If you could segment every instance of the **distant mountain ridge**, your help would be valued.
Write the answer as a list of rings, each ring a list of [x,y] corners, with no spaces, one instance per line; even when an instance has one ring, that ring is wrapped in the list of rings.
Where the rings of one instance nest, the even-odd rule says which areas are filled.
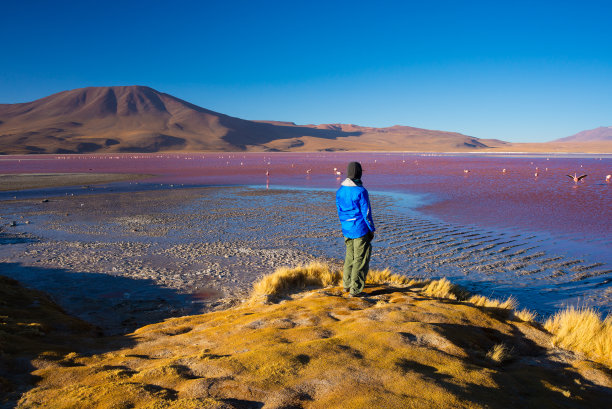
[[[581,142],[604,141],[612,141],[612,126],[604,126],[593,129],[582,131],[576,134],[564,138],[558,139],[552,142]]]
[[[14,104],[0,104],[0,154],[53,153],[196,151],[355,151],[359,150],[414,151],[453,151],[476,150],[507,145],[504,141],[479,139],[458,133],[430,130],[405,126],[382,128],[364,127],[348,124],[297,125],[291,122],[271,121],[250,121],[215,112],[145,86],[113,86],[109,87],[90,87],[61,92],[31,102]]]

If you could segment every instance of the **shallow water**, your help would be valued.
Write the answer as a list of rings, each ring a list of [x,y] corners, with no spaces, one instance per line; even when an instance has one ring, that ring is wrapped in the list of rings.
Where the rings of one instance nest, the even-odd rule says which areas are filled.
[[[143,154],[0,157],[0,173],[110,172],[155,174],[153,178],[136,183],[127,182],[86,189],[79,187],[3,193],[0,199],[35,197],[43,193],[60,195],[166,189],[205,186],[242,186],[253,191],[292,189],[300,192],[301,210],[308,215],[310,200],[331,202],[327,213],[302,220],[298,229],[289,218],[279,222],[297,244],[304,245],[316,256],[343,258],[341,239],[332,233],[338,229],[333,207],[333,193],[343,179],[346,162],[360,160],[364,169],[363,180],[372,197],[374,218],[379,228],[372,267],[390,267],[394,272],[427,277],[449,276],[471,289],[488,296],[504,297],[512,294],[523,304],[546,314],[565,304],[595,305],[605,312],[610,311],[612,272],[612,208],[610,198],[612,184],[605,183],[605,175],[612,173],[612,155],[565,155],[561,156],[515,155],[451,155],[384,153],[314,153],[308,154],[260,153],[255,154]],[[295,200],[294,196],[262,195],[254,197],[258,206],[275,206],[279,200]],[[245,221],[237,219],[227,222],[228,234],[238,235]],[[575,184],[566,174],[588,174],[585,181]],[[311,237],[303,232],[318,228],[324,237]],[[248,208],[249,200],[233,201],[237,208]],[[180,241],[181,235],[174,233],[174,240]],[[309,190],[324,194],[309,195]]]

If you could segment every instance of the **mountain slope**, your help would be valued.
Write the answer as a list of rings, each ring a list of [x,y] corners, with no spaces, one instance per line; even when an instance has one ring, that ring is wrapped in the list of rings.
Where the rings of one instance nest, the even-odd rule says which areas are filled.
[[[554,142],[584,142],[607,141],[612,141],[612,125],[607,127],[599,127],[594,129],[582,131],[574,135],[563,138],[553,141]]]
[[[0,104],[0,154],[47,153],[201,151],[382,150],[398,151],[407,150],[425,150],[438,151],[475,150],[507,144],[501,141],[482,140],[457,133],[437,131],[408,127],[372,128],[341,124],[300,126],[289,122],[244,120],[205,109],[167,94],[142,86],[116,86],[112,87],[90,87],[61,92],[32,102],[15,104]]]

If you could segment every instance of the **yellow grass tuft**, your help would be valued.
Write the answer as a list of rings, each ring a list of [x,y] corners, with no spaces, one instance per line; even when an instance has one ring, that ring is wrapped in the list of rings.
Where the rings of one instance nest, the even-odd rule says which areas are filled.
[[[515,298],[511,297],[504,301],[501,301],[497,299],[492,299],[485,297],[481,295],[472,295],[466,302],[471,303],[477,306],[492,308],[506,309],[511,310],[517,308],[517,303]]]
[[[327,264],[315,262],[305,266],[300,266],[292,268],[283,267],[279,268],[272,274],[266,276],[254,284],[252,298],[256,298],[270,296],[277,296],[295,289],[304,289],[307,287],[324,287],[332,285],[336,285],[341,281],[341,276],[340,272],[331,270]]]
[[[317,262],[306,265],[301,265],[293,268],[285,267],[278,268],[274,273],[266,276],[254,284],[253,291],[250,299],[255,300],[263,298],[268,298],[303,290],[309,287],[325,287],[329,286],[340,285],[342,278],[342,271],[332,270],[328,264]],[[390,284],[406,286],[425,283],[400,275],[391,273],[389,269],[384,270],[370,270],[366,278],[367,284]]]
[[[524,309],[519,311],[515,311],[514,313],[515,317],[525,322],[534,322],[536,319],[536,315],[538,315],[534,312],[526,308]]]
[[[511,350],[503,344],[496,344],[492,349],[487,352],[486,356],[493,361],[500,364],[509,360],[512,358]]]
[[[608,315],[603,321],[599,315],[593,308],[575,308],[572,306],[562,311],[558,312],[544,323],[544,328],[548,331],[553,334],[553,344],[563,348],[583,353],[590,358],[597,361],[608,364],[612,363],[612,316]]]
[[[429,296],[440,298],[445,298],[455,300],[462,300],[466,299],[469,295],[469,293],[461,287],[451,283],[450,281],[443,277],[442,279],[431,281],[428,285],[423,288],[422,293]]]
[[[366,284],[391,284],[412,286],[413,285],[424,283],[424,282],[409,278],[405,276],[400,275],[391,273],[389,269],[385,269],[381,271],[377,270],[373,270],[369,271],[366,280]]]

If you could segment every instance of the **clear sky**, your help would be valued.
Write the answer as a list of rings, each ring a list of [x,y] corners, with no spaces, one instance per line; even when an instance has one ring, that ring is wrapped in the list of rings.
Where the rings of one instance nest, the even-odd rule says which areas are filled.
[[[352,123],[367,126],[383,127],[397,124],[464,133],[472,136],[520,142],[548,141],[598,126],[612,126],[612,1],[506,1],[332,1],[264,1],[44,1],[24,0],[3,2],[0,8],[0,103],[26,102],[64,90],[90,86],[125,85],[146,85],[218,112],[242,118],[292,121],[299,124],[322,123]]]

